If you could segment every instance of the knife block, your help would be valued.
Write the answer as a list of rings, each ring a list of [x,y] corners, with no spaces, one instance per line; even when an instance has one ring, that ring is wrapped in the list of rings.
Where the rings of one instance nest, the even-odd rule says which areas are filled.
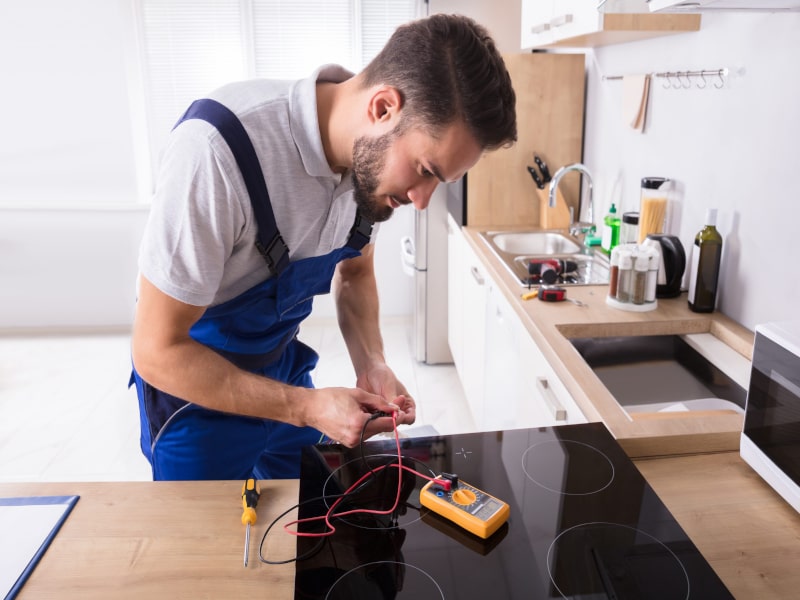
[[[553,209],[549,205],[549,197],[550,183],[544,189],[534,188],[539,197],[539,226],[545,229],[568,229],[570,225],[571,221],[570,213],[565,200],[560,191],[556,187],[556,205]]]

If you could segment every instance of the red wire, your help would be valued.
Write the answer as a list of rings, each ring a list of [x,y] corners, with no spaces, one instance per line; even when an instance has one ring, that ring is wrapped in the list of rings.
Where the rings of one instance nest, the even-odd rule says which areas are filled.
[[[356,509],[334,514],[335,508],[356,488],[367,478],[389,467],[393,467],[408,471],[420,477],[432,481],[436,478],[428,476],[402,464],[402,458],[399,437],[396,420],[396,412],[392,412],[392,418],[393,428],[398,458],[398,462],[379,466],[367,472],[348,488],[329,508],[325,515],[295,520],[285,524],[284,528],[288,533],[300,537],[325,537],[333,534],[337,530],[330,520],[332,516],[340,517],[358,514],[365,514],[384,515],[393,513],[399,505],[402,491],[402,475],[398,473],[398,482],[396,498],[392,507],[386,510],[362,509]],[[325,532],[311,533],[302,532],[288,529],[292,526],[319,520],[324,520],[327,527]]]

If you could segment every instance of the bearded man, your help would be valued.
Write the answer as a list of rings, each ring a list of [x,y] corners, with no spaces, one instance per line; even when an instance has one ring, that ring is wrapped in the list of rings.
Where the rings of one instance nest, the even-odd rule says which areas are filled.
[[[405,204],[424,211],[438,182],[456,182],[486,152],[516,141],[515,95],[503,61],[486,29],[464,16],[436,15],[400,26],[374,60],[357,76],[333,64],[320,68],[311,77],[295,82],[255,80],[229,84],[192,104],[172,132],[162,155],[151,213],[140,251],[137,305],[132,340],[133,375],[140,404],[141,445],[157,480],[298,478],[301,447],[330,439],[353,448],[363,438],[415,420],[415,402],[385,361],[379,323],[379,306],[373,263],[376,226]],[[297,339],[298,325],[311,311],[313,296],[330,292],[332,285],[341,329],[357,376],[356,388],[313,388],[310,375],[319,355]]]

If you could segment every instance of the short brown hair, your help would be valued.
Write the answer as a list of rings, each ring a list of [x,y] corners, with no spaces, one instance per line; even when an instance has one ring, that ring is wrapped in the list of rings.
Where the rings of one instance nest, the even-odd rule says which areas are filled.
[[[381,51],[363,71],[365,86],[388,84],[398,89],[404,100],[405,117],[436,132],[460,118],[466,124],[482,149],[491,150],[512,144],[517,138],[515,106],[515,95],[508,72],[493,40],[485,28],[466,16],[436,14],[424,19],[415,20],[398,28]]]

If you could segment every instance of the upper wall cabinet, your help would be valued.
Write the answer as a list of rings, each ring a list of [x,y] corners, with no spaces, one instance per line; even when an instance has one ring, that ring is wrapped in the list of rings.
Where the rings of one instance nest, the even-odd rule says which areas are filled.
[[[521,45],[524,50],[535,48],[582,48],[634,41],[660,36],[700,30],[700,14],[651,14],[646,0],[555,0],[522,0],[521,11]]]
[[[800,0],[646,0],[649,8],[652,11],[676,12],[713,11],[759,11],[768,12],[791,11],[800,11]]]

